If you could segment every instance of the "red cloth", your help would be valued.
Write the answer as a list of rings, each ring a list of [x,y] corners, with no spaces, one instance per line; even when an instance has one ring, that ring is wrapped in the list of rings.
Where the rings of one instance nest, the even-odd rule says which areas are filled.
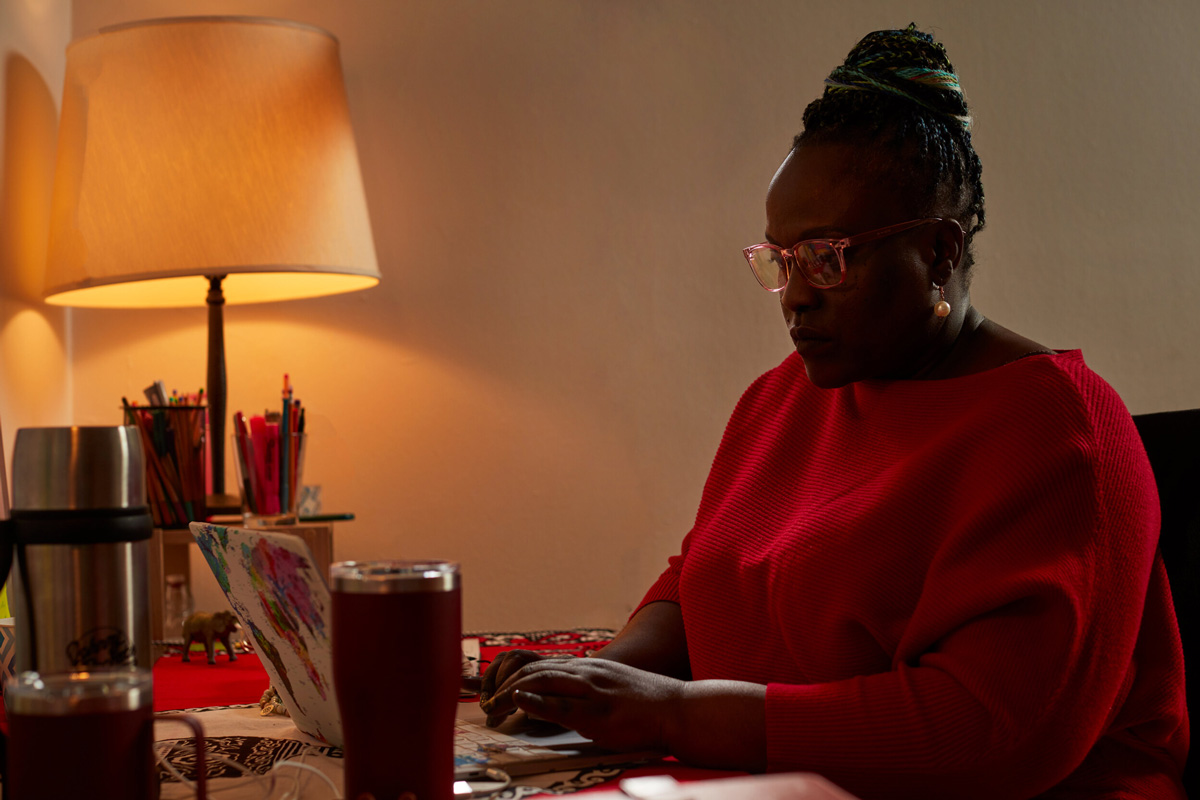
[[[607,629],[580,629],[561,631],[546,631],[530,633],[496,633],[464,634],[464,639],[478,638],[480,642],[480,661],[478,668],[480,676],[499,654],[511,650],[527,650],[546,655],[570,655],[582,658],[592,651],[598,650],[610,642],[614,632]]]
[[[1161,558],[1155,558],[1159,512],[1153,477],[1130,416],[1113,390],[1074,352],[1025,358],[976,375],[941,381],[865,381],[829,391],[812,387],[796,354],[753,384],[737,406],[712,467],[693,529],[643,603],[666,599],[681,603],[693,676],[767,683],[767,745],[770,770],[814,770],[861,796],[1010,798],[1084,796],[1182,798],[1178,777],[1188,744],[1181,649]]]
[[[257,703],[269,685],[269,679],[257,656],[253,653],[240,655],[236,662],[228,662],[223,652],[217,656],[217,664],[209,666],[203,653],[193,653],[190,663],[183,663],[181,653],[161,657],[153,666],[154,692],[154,711],[162,711]],[[0,702],[0,730],[7,732],[6,711]]]
[[[269,685],[269,679],[256,654],[241,654],[236,661],[229,662],[222,651],[217,656],[217,663],[209,666],[203,653],[192,653],[190,662],[183,663],[181,654],[165,655],[154,665],[154,706],[157,711],[257,703]]]

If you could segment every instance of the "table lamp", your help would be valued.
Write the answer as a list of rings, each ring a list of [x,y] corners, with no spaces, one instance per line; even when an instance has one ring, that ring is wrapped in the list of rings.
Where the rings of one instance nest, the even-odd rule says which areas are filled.
[[[321,29],[293,22],[250,17],[183,17],[136,22],[107,28],[68,46],[52,206],[45,294],[47,303],[77,307],[156,308],[209,305],[207,381],[213,493],[223,496],[226,410],[223,305],[305,298],[369,288],[380,281],[335,37]]]

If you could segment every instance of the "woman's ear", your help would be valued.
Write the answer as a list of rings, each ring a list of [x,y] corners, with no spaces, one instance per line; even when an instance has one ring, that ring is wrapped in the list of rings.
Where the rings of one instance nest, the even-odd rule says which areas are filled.
[[[963,256],[965,236],[962,227],[955,219],[945,219],[934,225],[933,256],[932,266],[934,282],[939,285],[945,285],[949,280],[953,272],[958,266]]]

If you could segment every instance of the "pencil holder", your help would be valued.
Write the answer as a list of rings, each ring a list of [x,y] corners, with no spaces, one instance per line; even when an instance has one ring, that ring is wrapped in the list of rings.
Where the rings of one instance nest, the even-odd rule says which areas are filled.
[[[232,436],[232,444],[237,470],[237,479],[241,494],[244,523],[246,527],[268,527],[297,524],[299,500],[306,448],[306,434],[296,432],[259,438]]]
[[[147,499],[154,525],[160,528],[186,528],[191,521],[204,521],[207,516],[206,473],[206,406],[167,405],[163,406],[129,406],[125,408],[125,424],[136,426],[140,432],[145,459]]]

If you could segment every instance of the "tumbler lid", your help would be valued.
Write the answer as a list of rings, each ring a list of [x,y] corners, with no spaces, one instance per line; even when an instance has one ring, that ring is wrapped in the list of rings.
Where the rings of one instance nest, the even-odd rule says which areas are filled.
[[[63,673],[43,675],[34,671],[23,672],[4,687],[4,700],[8,715],[55,716],[138,710],[153,705],[153,686],[152,673],[147,669],[133,668],[109,671]]]
[[[87,427],[19,428],[15,439],[13,457],[13,511],[83,510],[141,508],[146,506],[144,459],[141,438],[137,428],[132,426]]]
[[[435,592],[456,590],[460,587],[459,564],[447,561],[419,561],[387,560],[383,561],[351,561],[334,563],[330,568],[332,592],[373,594]]]

